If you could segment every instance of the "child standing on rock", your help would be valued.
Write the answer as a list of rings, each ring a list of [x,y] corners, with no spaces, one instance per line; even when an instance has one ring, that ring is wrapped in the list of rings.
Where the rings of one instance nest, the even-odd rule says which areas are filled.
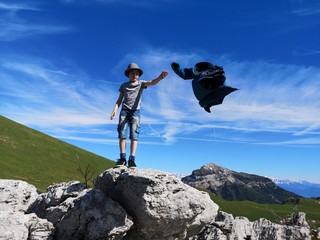
[[[143,72],[136,63],[130,63],[124,73],[129,79],[129,81],[122,84],[119,89],[120,93],[117,101],[113,110],[111,114],[111,120],[114,118],[120,105],[123,104],[119,116],[119,121],[117,130],[118,132],[120,152],[120,159],[117,161],[116,166],[126,166],[127,163],[126,158],[126,139],[129,126],[130,130],[130,154],[128,163],[128,167],[136,167],[135,161],[135,157],[137,146],[137,142],[139,133],[140,123],[140,107],[142,96],[143,90],[150,86],[156,85],[158,83],[168,75],[168,71],[163,71],[158,77],[150,81],[140,80],[139,79]]]

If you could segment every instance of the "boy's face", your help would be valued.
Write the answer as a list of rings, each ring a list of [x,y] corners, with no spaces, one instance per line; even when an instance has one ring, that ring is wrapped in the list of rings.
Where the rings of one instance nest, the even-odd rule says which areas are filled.
[[[130,81],[132,82],[137,81],[139,77],[139,72],[140,74],[139,70],[133,69],[134,70],[130,70],[128,74],[129,76]]]

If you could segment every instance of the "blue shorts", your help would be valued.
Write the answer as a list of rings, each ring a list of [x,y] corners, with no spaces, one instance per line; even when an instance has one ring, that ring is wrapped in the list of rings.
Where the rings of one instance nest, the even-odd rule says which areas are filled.
[[[128,126],[130,127],[130,139],[133,140],[138,140],[139,131],[140,127],[140,110],[130,110],[122,109],[120,113],[119,120],[118,128],[117,129],[119,138],[127,138]]]

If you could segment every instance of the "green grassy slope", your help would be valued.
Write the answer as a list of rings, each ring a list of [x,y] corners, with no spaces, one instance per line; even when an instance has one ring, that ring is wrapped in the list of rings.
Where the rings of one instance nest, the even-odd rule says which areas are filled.
[[[301,212],[305,212],[307,221],[311,228],[316,228],[320,227],[320,208],[319,206],[320,200],[314,199],[310,199],[300,198],[300,203],[298,204],[287,203],[283,204],[261,204],[249,201],[232,201],[224,200],[216,195],[211,193],[207,191],[214,202],[218,205],[220,210],[225,212],[230,213],[234,216],[243,216],[247,217],[251,222],[260,218],[265,218],[273,222],[279,222],[284,219],[290,217],[292,213]]]
[[[78,169],[79,167],[84,171],[89,166],[90,173],[94,173],[93,179],[105,170],[114,166],[114,161],[102,157],[69,144],[47,135],[40,132],[17,123],[0,115],[0,179],[16,179],[23,180],[35,186],[41,191],[45,191],[48,186],[55,183],[59,183],[64,181],[77,180],[84,182],[84,177]],[[91,179],[88,186],[92,185]]]

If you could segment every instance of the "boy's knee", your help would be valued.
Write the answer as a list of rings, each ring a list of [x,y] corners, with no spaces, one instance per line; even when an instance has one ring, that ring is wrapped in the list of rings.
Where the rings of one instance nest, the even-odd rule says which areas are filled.
[[[138,139],[138,138],[140,131],[139,133],[140,126],[137,124],[133,124],[131,127],[130,136],[130,138],[133,142],[134,140],[137,141]]]

